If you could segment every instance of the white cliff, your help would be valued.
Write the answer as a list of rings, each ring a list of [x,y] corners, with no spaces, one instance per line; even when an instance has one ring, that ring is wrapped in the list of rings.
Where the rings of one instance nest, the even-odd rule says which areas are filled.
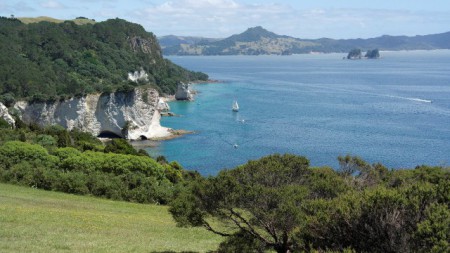
[[[0,103],[0,118],[3,118],[6,122],[12,126],[16,125],[15,124],[15,120],[14,119],[9,113],[8,109],[4,104]]]
[[[179,83],[177,87],[177,90],[175,95],[175,99],[178,100],[193,100],[193,95],[191,92],[189,83]]]
[[[147,88],[137,88],[131,92],[119,92],[108,94],[92,94],[78,98],[74,98],[63,101],[36,103],[19,102],[15,104],[15,108],[19,110],[23,121],[28,123],[35,122],[41,125],[50,125],[57,124],[62,126],[69,130],[77,128],[83,131],[89,132],[96,136],[103,133],[114,134],[121,137],[133,140],[141,139],[162,138],[172,135],[170,129],[160,126],[160,113],[158,109],[160,101],[159,95],[156,90]]]
[[[132,73],[128,73],[128,80],[138,83],[138,81],[148,81],[148,75],[142,68],[140,71],[136,71]]]
[[[170,107],[168,103],[166,102],[165,98],[159,98],[158,104],[157,106],[157,110],[161,112],[166,112],[170,111]]]

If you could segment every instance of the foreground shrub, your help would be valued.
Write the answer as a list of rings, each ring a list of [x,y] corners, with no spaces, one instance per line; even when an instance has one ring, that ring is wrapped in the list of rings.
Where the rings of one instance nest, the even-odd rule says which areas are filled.
[[[141,156],[88,151],[82,152],[74,148],[68,147],[54,149],[50,155],[46,149],[39,145],[13,141],[0,146],[0,158],[2,162],[0,166],[0,181],[13,183],[27,186],[76,194],[86,194],[118,200],[123,200],[144,203],[156,203],[167,204],[172,198],[174,186],[172,181],[174,177],[171,173],[169,181],[165,173],[167,169],[148,156]]]
[[[179,225],[200,226],[225,237],[225,241],[220,248],[219,252],[262,252],[269,250],[280,252],[418,252],[447,252],[450,229],[450,184],[449,171],[442,168],[422,166],[405,172],[399,171],[390,171],[380,164],[370,165],[358,158],[345,157],[340,159],[343,170],[336,172],[326,168],[310,169],[307,158],[290,155],[271,155],[230,170],[221,171],[216,177],[198,178],[183,191],[177,192],[175,200],[171,204],[170,211]],[[220,227],[210,221],[222,221],[224,225]]]

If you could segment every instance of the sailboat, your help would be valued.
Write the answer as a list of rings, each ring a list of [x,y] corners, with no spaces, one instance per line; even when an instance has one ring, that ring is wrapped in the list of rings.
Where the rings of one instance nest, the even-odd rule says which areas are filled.
[[[232,107],[232,111],[234,112],[238,112],[239,111],[239,107],[237,101],[234,101]]]

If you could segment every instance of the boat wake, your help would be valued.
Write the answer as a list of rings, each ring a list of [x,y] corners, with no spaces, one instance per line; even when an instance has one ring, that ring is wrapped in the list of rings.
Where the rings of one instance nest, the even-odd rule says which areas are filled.
[[[393,95],[370,92],[359,90],[347,89],[341,88],[331,87],[328,85],[316,85],[318,84],[313,85],[304,83],[302,83],[303,86],[307,86],[313,88],[318,88],[332,90],[351,93],[365,94],[373,96],[386,97],[390,98],[399,99],[417,102],[424,103],[433,103],[432,100],[414,97],[406,97]]]
[[[409,97],[405,97],[389,95],[385,95],[388,97],[394,98],[407,100],[412,101],[424,103],[432,103],[432,100],[423,99],[419,98]]]

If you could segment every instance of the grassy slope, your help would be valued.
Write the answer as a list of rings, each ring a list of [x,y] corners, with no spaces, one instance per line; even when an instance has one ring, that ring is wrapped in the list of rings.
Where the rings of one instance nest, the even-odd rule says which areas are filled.
[[[89,197],[78,196],[4,184],[0,184],[0,252],[137,252],[194,251],[203,252],[216,249],[221,238],[199,228],[180,228],[176,226],[165,206],[147,205],[107,200]]]
[[[34,18],[22,17],[18,18],[20,21],[26,24],[33,23],[41,22],[42,21],[46,21],[56,23],[61,23],[65,21],[66,20],[61,20],[49,17],[41,16],[39,17]],[[88,24],[93,24],[96,22],[90,19],[73,19],[72,21],[79,25]]]

